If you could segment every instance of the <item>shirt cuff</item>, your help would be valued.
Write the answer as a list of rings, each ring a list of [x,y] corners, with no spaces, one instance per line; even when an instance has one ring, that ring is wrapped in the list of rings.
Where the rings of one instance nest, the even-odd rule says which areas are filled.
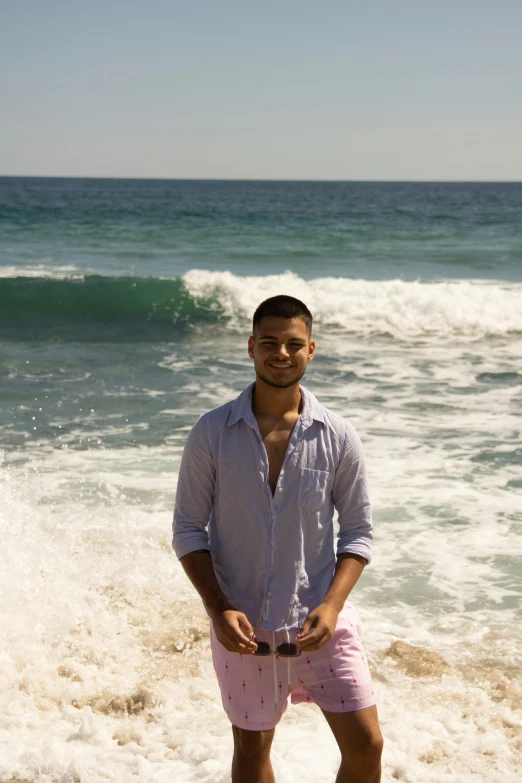
[[[203,533],[200,534],[196,533],[176,533],[173,538],[172,545],[178,559],[180,559],[191,552],[204,549],[210,552],[210,548],[207,536]]]
[[[337,548],[337,557],[341,554],[353,554],[358,555],[366,559],[368,564],[371,562],[372,554],[371,542],[358,540],[360,541],[348,542],[344,542],[339,541]]]

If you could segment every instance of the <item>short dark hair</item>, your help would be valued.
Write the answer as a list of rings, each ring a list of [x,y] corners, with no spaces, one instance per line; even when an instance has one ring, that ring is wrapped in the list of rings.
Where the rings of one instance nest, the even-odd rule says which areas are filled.
[[[255,332],[261,321],[264,317],[299,318],[304,321],[310,336],[311,335],[313,318],[311,313],[305,304],[296,298],[286,295],[277,295],[264,300],[257,308],[253,317],[253,331]]]

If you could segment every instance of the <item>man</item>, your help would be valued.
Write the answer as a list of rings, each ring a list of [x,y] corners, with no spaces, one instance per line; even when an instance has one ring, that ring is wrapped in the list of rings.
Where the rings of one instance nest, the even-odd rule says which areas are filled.
[[[180,469],[174,517],[173,547],[186,573],[200,595],[209,616],[213,660],[234,739],[232,783],[271,783],[275,781],[269,755],[275,730],[291,693],[292,702],[314,702],[321,708],[343,756],[336,783],[379,783],[382,743],[369,670],[359,636],[360,625],[356,609],[346,600],[371,556],[372,526],[362,448],[353,426],[325,408],[299,383],[315,353],[315,342],[311,339],[312,317],[307,307],[296,298],[280,295],[266,300],[256,309],[248,350],[257,378],[237,399],[204,414],[195,424],[187,440]],[[338,511],[340,528],[335,559],[333,539],[333,509]]]

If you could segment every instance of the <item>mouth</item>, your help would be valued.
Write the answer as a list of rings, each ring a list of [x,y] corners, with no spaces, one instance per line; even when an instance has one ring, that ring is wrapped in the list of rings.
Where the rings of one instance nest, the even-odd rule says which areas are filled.
[[[290,364],[286,365],[278,364],[269,364],[268,366],[272,369],[279,371],[291,370],[292,369],[292,365]]]

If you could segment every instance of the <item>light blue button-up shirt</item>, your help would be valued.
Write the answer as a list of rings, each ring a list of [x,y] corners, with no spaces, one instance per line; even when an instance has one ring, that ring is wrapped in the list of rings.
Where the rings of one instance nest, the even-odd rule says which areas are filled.
[[[210,550],[216,576],[224,595],[236,609],[245,613],[253,626],[273,631],[302,625],[308,613],[323,601],[331,583],[336,563],[333,523],[334,509],[338,512],[337,554],[353,553],[371,560],[372,523],[363,451],[359,437],[350,423],[321,405],[312,393],[302,387],[302,411],[292,432],[274,495],[268,481],[268,458],[251,405],[253,383],[238,398],[202,415],[189,433],[180,466],[173,525],[173,547],[178,558],[198,549]]]

